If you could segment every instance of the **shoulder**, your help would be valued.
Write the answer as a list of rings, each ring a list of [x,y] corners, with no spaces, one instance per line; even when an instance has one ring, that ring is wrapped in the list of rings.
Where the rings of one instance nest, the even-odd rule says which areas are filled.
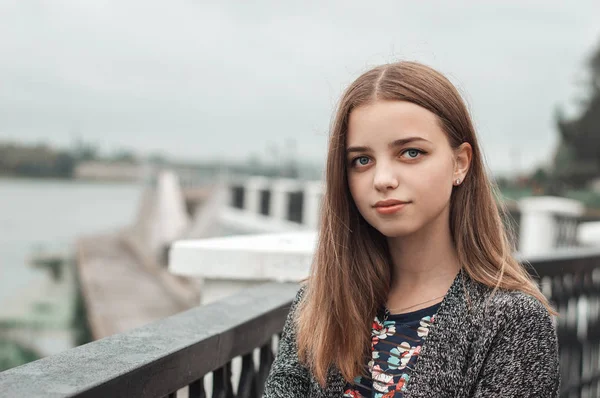
[[[490,289],[488,294],[486,294],[487,307],[497,315],[502,314],[506,317],[511,318],[519,318],[535,316],[542,317],[548,317],[550,320],[550,314],[542,302],[535,297],[522,291],[515,291],[500,289],[493,291]]]
[[[506,333],[517,332],[533,337],[537,334],[540,337],[548,338],[555,334],[554,323],[553,317],[543,303],[535,297],[524,292],[499,289],[494,291],[490,288],[484,296],[485,297],[482,303],[482,314],[485,322],[498,332],[504,331]]]
[[[308,284],[307,282],[304,282],[300,283],[299,288],[292,302],[292,307],[296,307],[304,298],[306,294],[306,292],[308,288]]]
[[[522,320],[528,322],[538,321],[542,320],[551,323],[553,322],[552,315],[541,301],[532,295],[519,290],[495,289],[474,280],[465,273],[464,282],[467,304],[473,306],[473,310],[477,317],[483,317],[487,321],[498,323],[512,322]]]
[[[558,344],[553,318],[542,302],[535,297],[523,292],[483,287],[477,290],[482,293],[475,301],[473,317],[473,330],[477,356],[481,369],[477,368],[477,377],[474,396],[479,397],[498,396],[557,397],[560,383]]]
[[[549,384],[554,385],[558,377],[558,340],[553,317],[542,302],[535,297],[524,292],[499,289],[495,291],[488,287],[475,317],[475,329],[485,350],[488,363],[497,371],[502,367],[501,362],[510,363],[515,374],[531,374],[532,371],[540,376],[546,377],[550,380]]]
[[[295,326],[296,321],[299,314],[299,308],[302,301],[304,300],[308,286],[307,283],[301,283],[293,299],[289,305],[288,315],[287,319],[290,327]]]

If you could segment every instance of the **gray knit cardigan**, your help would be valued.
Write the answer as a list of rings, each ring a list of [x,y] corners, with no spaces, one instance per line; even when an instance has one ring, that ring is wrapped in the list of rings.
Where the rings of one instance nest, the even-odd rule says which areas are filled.
[[[519,292],[499,290],[485,303],[492,290],[470,279],[462,270],[457,276],[441,304],[434,323],[423,346],[407,387],[404,398],[461,397],[558,397],[560,383],[557,339],[551,316],[540,302],[532,296]],[[298,361],[294,313],[306,289],[302,286],[293,302],[285,324],[277,355],[266,382],[263,398],[294,398],[299,397],[332,398],[342,397],[346,382],[337,369],[333,366],[328,375],[326,387],[322,389],[308,370]]]

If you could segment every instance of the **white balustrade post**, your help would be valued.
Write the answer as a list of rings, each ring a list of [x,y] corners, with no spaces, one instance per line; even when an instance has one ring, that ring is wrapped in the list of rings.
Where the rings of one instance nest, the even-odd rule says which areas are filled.
[[[578,242],[583,245],[588,246],[600,246],[600,221],[588,221],[580,224],[578,228],[577,234]]]
[[[303,216],[303,224],[312,229],[316,229],[319,223],[320,217],[321,204],[324,193],[324,181],[307,181],[304,186]]]
[[[244,208],[245,210],[256,214],[260,214],[261,210],[261,190],[267,189],[269,182],[268,178],[262,177],[251,177],[244,183],[245,195],[245,199]]]
[[[298,188],[299,184],[299,181],[288,179],[278,179],[273,181],[271,188],[271,201],[270,216],[280,220],[288,220],[289,194]]]
[[[555,249],[556,240],[559,229],[559,225],[556,219],[557,216],[568,218],[573,218],[573,222],[584,213],[584,207],[582,203],[572,199],[557,197],[544,196],[542,197],[527,197],[520,200],[518,204],[521,213],[520,222],[519,251],[522,255],[541,254],[547,253]]]

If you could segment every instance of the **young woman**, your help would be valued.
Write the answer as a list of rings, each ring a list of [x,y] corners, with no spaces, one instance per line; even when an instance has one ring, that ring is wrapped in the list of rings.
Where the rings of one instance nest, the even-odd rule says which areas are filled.
[[[403,62],[376,67],[356,79],[343,94],[332,128],[326,170],[326,187],[317,247],[311,274],[293,302],[280,341],[278,353],[265,386],[264,398],[323,397],[407,397],[558,397],[559,377],[557,342],[552,316],[556,314],[527,272],[512,256],[513,248],[506,232],[469,113],[456,88],[440,73],[419,63]]]

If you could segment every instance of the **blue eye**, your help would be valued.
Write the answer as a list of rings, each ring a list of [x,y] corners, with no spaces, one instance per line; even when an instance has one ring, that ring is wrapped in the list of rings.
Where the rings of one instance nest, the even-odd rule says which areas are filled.
[[[366,156],[361,156],[352,160],[351,165],[354,166],[365,166],[369,164],[370,159]]]
[[[407,154],[410,159],[415,159],[421,154],[425,153],[425,152],[418,149],[410,148],[412,149],[408,149],[402,152],[402,155]]]

